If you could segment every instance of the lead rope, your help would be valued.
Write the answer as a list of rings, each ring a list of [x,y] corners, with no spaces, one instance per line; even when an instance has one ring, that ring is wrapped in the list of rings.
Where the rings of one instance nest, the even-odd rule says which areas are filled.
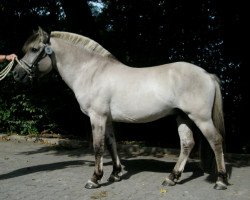
[[[0,81],[2,81],[7,75],[11,70],[14,65],[15,61],[25,70],[28,72],[30,72],[29,68],[23,65],[18,59],[19,58],[17,58],[13,59],[1,72],[0,70]]]

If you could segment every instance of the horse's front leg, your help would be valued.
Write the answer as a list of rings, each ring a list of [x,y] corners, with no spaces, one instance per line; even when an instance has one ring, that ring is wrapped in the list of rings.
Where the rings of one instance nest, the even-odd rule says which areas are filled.
[[[92,126],[93,144],[95,156],[95,167],[94,172],[92,177],[87,183],[84,188],[91,189],[100,187],[99,182],[101,179],[103,175],[103,161],[104,147],[105,133],[107,117],[105,116],[94,113],[93,112],[90,116],[91,126]]]
[[[117,150],[117,147],[114,133],[112,123],[110,120],[107,124],[106,132],[105,136],[105,140],[107,148],[111,156],[113,163],[113,170],[108,180],[110,182],[116,182],[121,180],[122,171],[122,167],[120,161]]]

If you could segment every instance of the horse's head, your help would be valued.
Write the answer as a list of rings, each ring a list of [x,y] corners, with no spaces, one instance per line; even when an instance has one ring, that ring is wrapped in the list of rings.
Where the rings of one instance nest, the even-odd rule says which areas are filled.
[[[34,79],[35,78],[39,78],[48,73],[52,70],[52,58],[51,58],[54,53],[50,46],[50,38],[48,34],[39,27],[38,31],[33,34],[25,43],[23,49],[23,50],[25,54],[23,58],[21,59],[19,64],[17,64],[13,71],[14,79],[21,82],[26,83],[30,80]]]

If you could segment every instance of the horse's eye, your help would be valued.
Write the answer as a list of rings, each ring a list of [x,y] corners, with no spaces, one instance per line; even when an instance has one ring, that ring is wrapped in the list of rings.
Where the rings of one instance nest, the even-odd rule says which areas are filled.
[[[33,52],[37,52],[38,50],[38,49],[33,47],[31,50]]]

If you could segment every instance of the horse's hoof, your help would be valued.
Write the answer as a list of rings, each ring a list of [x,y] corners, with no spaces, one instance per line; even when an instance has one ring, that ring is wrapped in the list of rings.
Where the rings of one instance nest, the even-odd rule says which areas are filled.
[[[214,189],[219,190],[226,190],[227,189],[227,185],[221,181],[217,181],[214,187]]]
[[[108,182],[117,182],[121,181],[121,176],[117,175],[114,175],[112,173],[108,179]]]
[[[173,186],[177,183],[173,181],[167,178],[166,178],[162,184],[164,186]]]
[[[97,183],[95,183],[89,180],[86,184],[85,187],[87,189],[93,189],[98,188],[101,186]]]

